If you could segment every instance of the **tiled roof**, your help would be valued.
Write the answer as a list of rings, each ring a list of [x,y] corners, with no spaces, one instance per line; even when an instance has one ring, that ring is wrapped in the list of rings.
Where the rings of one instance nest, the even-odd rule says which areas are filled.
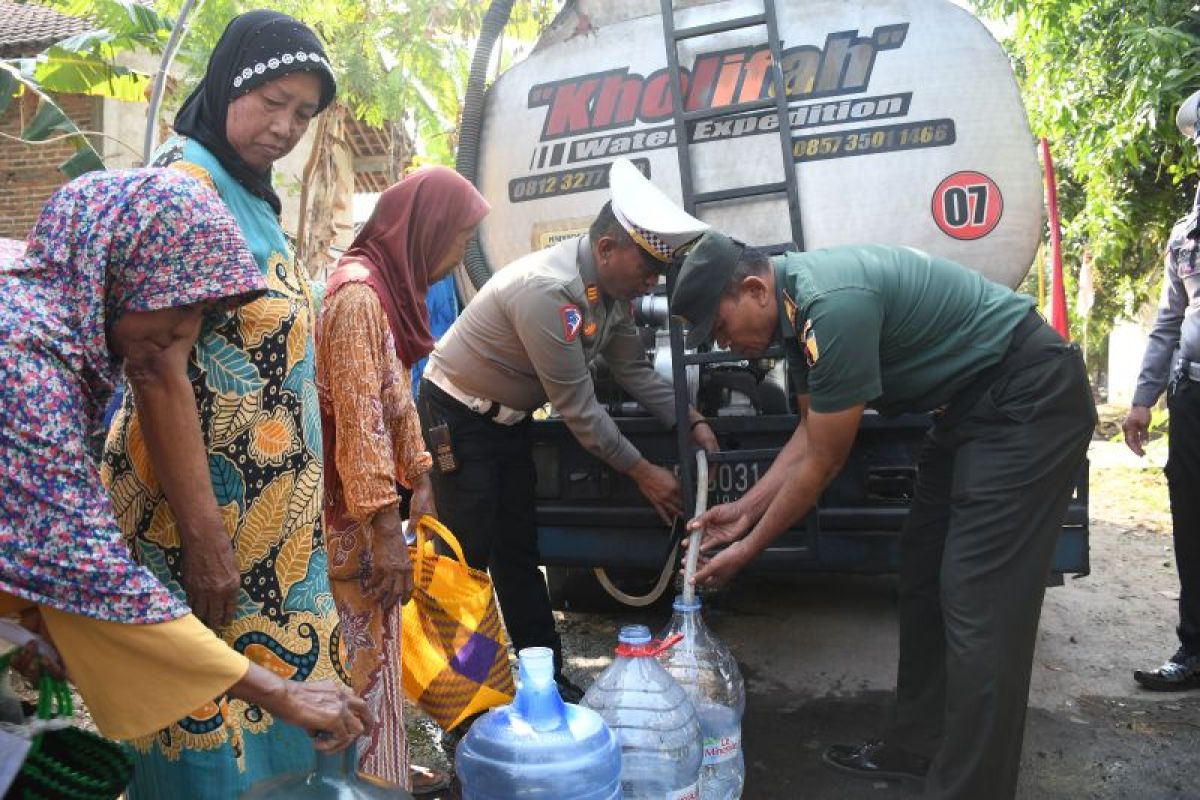
[[[33,55],[54,43],[73,35],[89,30],[93,27],[87,20],[63,15],[48,8],[31,3],[21,3],[10,0],[0,0],[0,58],[8,58]]]

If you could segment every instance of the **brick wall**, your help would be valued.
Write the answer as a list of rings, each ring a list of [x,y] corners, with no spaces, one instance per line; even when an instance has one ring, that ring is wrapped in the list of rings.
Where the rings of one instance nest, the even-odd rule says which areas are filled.
[[[75,147],[68,142],[27,145],[0,136],[0,237],[24,239],[46,200],[67,179],[56,167],[75,153]],[[100,99],[81,95],[60,95],[54,99],[82,130],[95,130],[100,118]],[[13,101],[0,119],[0,132],[17,137],[24,126],[36,112],[37,98],[27,95]]]

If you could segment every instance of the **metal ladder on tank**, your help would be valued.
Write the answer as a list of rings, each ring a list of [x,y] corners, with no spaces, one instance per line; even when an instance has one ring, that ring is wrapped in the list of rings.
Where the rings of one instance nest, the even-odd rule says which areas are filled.
[[[762,0],[762,13],[683,28],[676,28],[674,0],[661,0],[661,14],[673,102],[673,114],[684,208],[694,216],[702,205],[756,197],[787,195],[792,241],[763,248],[774,253],[790,249],[804,250],[799,200],[799,189],[794,165],[785,82],[781,68],[782,52],[774,0]],[[677,46],[683,41],[754,27],[765,27],[771,60],[770,68],[772,96],[715,108],[686,110]],[[703,192],[695,192],[689,127],[700,121],[760,111],[774,109],[780,122],[777,126],[783,175],[778,181]],[[673,316],[669,318],[669,329],[677,425],[676,429],[681,491],[685,518],[690,518],[696,505],[696,466],[691,456],[691,430],[686,421],[689,406],[687,368],[694,365],[745,360],[730,353],[685,353],[683,331]],[[713,464],[773,459],[779,449],[722,451],[709,454],[708,461]],[[818,531],[817,514],[815,508],[805,521],[814,550]],[[667,290],[669,299],[678,271],[679,263],[668,269]],[[766,357],[783,358],[783,349],[777,348],[767,353]]]

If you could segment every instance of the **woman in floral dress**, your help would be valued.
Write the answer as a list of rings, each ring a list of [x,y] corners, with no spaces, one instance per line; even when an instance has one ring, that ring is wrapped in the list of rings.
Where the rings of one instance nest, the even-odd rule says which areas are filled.
[[[90,173],[59,189],[45,206],[25,246],[0,239],[0,483],[0,615],[20,614],[31,627],[48,632],[100,731],[117,739],[148,735],[196,706],[227,694],[261,706],[302,729],[333,734],[319,746],[326,750],[350,745],[369,719],[365,706],[337,683],[290,685],[224,644],[146,569],[132,562],[87,447],[88,434],[96,428],[124,365],[139,401],[186,372],[187,356],[208,312],[216,315],[260,296],[266,286],[231,217],[213,192],[188,176],[159,170]],[[146,433],[152,439],[172,436],[171,429],[157,428]]]
[[[297,682],[339,677],[348,683],[340,662],[336,611],[329,589],[320,515],[322,464],[319,411],[313,372],[313,336],[317,307],[309,281],[280,227],[280,201],[270,182],[272,164],[295,147],[313,117],[334,100],[335,81],[315,33],[291,17],[271,11],[254,11],[233,19],[218,42],[201,83],[186,100],[175,120],[177,137],[165,143],[154,164],[177,168],[212,185],[237,221],[268,287],[264,297],[206,323],[190,356],[187,384],[177,387],[177,398],[193,397],[199,412],[177,400],[135,405],[128,396],[114,420],[105,449],[104,472],[124,532],[138,558],[226,642],[253,661]],[[129,800],[155,798],[228,800],[264,777],[309,768],[313,754],[305,733],[276,719],[254,704],[234,702],[205,704],[152,736],[135,742],[136,771]],[[165,419],[179,432],[171,447],[157,449],[145,432]]]

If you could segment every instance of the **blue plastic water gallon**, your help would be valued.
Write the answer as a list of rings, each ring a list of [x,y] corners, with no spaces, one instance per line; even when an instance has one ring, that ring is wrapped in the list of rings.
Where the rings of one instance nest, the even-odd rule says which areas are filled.
[[[518,653],[520,664],[518,687],[513,704],[492,710],[476,721],[457,748],[456,770],[462,789],[462,800],[620,800],[621,753],[616,738],[596,712],[562,702],[553,679],[553,654],[549,648],[525,648]]]

